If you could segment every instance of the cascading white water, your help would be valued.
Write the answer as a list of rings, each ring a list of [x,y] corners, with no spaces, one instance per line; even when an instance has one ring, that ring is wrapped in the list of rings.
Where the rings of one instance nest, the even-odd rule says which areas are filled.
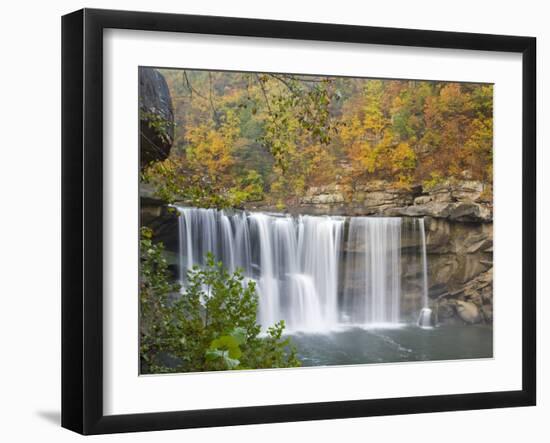
[[[323,312],[314,281],[312,276],[304,274],[293,274],[289,276],[289,292],[292,296],[292,302],[288,311],[287,321],[290,326],[300,330],[313,331],[320,331],[329,329],[323,320]]]
[[[432,314],[432,310],[429,308],[427,270],[427,255],[426,240],[424,219],[422,218],[418,220],[420,228],[422,263],[422,306],[417,323],[419,327],[428,328],[433,327]]]
[[[334,327],[339,321],[338,300],[338,291],[339,257],[341,249],[341,238],[344,225],[344,219],[339,217],[322,217],[302,216],[299,221],[299,255],[301,260],[300,267],[304,275],[311,276],[321,311],[321,318],[326,328]]]
[[[401,218],[385,218],[355,217],[350,220],[348,239],[348,263],[346,269],[347,273],[343,299],[349,320],[353,323],[361,324],[398,323],[400,319],[401,273],[400,265],[401,253]]]
[[[255,244],[259,250],[257,267],[258,271],[257,275],[259,298],[259,320],[262,325],[270,325],[283,319],[291,330],[320,330],[336,325],[338,318],[338,255],[340,251],[340,240],[344,222],[343,218],[327,217],[301,217],[297,220],[289,216],[277,216],[254,212],[250,217]]]
[[[243,270],[245,276],[249,276],[252,275],[251,260],[251,251],[249,227],[247,220],[247,214],[243,212],[233,215],[233,224],[235,227],[235,260],[236,266]]]
[[[234,272],[235,268],[235,264],[234,245],[235,237],[233,234],[232,228],[229,216],[222,212],[220,216],[221,239],[222,255],[224,258],[224,264],[229,272]]]
[[[428,308],[428,292],[427,269],[427,251],[426,244],[425,225],[424,220],[425,219],[421,218],[418,220],[420,228],[421,247],[422,257],[422,270],[423,296],[422,300],[423,308]]]
[[[217,236],[218,227],[215,219],[218,215],[216,211],[211,209],[193,208],[178,208],[180,215],[178,220],[179,226],[179,275],[181,284],[185,283],[187,271],[193,268],[194,265],[200,265],[204,264],[204,258],[207,252],[218,253],[218,234]]]
[[[241,268],[246,279],[256,281],[259,298],[258,321],[264,329],[284,319],[289,331],[326,331],[343,324],[399,324],[401,317],[400,307],[401,289],[401,237],[402,223],[400,218],[316,216],[294,216],[256,212],[248,213],[241,211],[229,212],[197,208],[181,207],[179,221],[179,271],[181,283],[185,286],[186,274],[194,265],[203,265],[206,252],[212,252],[230,271]],[[423,237],[423,303],[427,304],[427,289],[425,240]],[[421,222],[420,234],[424,236],[423,219]]]
[[[187,221],[185,213],[180,211],[180,215],[178,218],[178,234],[179,246],[178,250],[179,260],[179,283],[183,286],[185,282],[186,273],[189,268],[187,267],[186,263],[193,262],[191,242],[191,237],[190,232],[188,233],[187,226],[191,226]]]
[[[282,318],[281,307],[279,297],[279,281],[275,266],[273,240],[273,230],[274,220],[270,217],[261,213],[256,213],[250,216],[253,221],[258,240],[257,241],[260,253],[259,262],[257,266],[260,272],[258,280],[259,304],[259,323],[266,327],[274,324]]]

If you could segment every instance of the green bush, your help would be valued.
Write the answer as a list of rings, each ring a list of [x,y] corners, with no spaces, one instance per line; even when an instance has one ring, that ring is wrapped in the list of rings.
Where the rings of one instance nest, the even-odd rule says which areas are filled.
[[[163,255],[163,245],[153,242],[151,229],[143,228],[141,243],[140,322],[140,351],[141,373],[189,372],[236,369],[275,368],[301,366],[294,347],[288,338],[283,338],[284,320],[267,329],[267,334],[260,335],[260,327],[256,322],[258,299],[254,282],[245,283],[241,272],[228,273],[221,262],[216,262],[211,254],[207,255],[206,265],[201,269],[196,267],[188,273],[186,291],[179,295],[179,285],[170,283],[168,268]]]

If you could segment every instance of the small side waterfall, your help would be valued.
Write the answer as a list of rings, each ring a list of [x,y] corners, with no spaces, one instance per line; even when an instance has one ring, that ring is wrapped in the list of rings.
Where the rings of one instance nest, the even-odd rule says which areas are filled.
[[[422,308],[420,313],[417,324],[421,327],[428,327],[428,328],[433,326],[432,311],[429,307],[428,296],[427,264],[427,259],[425,227],[424,219],[419,219],[421,244],[422,262],[422,284],[423,293],[422,302]]]
[[[427,268],[427,252],[426,243],[425,226],[424,219],[422,218],[418,220],[420,227],[421,250],[422,254],[422,271],[423,281],[422,279],[423,287],[423,297],[422,301],[423,305],[423,308],[428,308],[428,291]]]
[[[264,328],[284,319],[290,331],[326,331],[344,324],[374,325],[379,324],[398,324],[402,321],[401,302],[401,234],[404,227],[401,218],[318,216],[298,216],[242,211],[229,212],[201,208],[179,207],[179,278],[184,287],[187,273],[194,265],[203,266],[206,253],[211,252],[231,271],[240,268],[246,278],[256,282],[259,299],[258,321]],[[421,229],[414,231],[422,237],[423,307],[427,308],[427,263],[423,220],[419,219]]]

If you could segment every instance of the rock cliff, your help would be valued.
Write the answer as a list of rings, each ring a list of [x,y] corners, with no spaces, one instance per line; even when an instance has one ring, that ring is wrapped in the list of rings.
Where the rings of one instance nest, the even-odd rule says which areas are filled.
[[[337,184],[319,187],[310,187],[293,210],[305,213],[324,214],[396,216],[407,216],[414,217],[425,216],[463,222],[492,222],[492,205],[490,201],[488,187],[480,182],[475,181],[445,182],[426,190],[419,186],[414,186],[410,189],[403,189],[395,187],[383,181],[374,181],[366,185],[358,186],[351,190]]]
[[[146,165],[152,162],[165,160],[168,156],[174,139],[174,115],[171,97],[166,81],[162,75],[155,69],[151,68],[139,67],[139,101],[140,123],[140,163],[142,168]]]

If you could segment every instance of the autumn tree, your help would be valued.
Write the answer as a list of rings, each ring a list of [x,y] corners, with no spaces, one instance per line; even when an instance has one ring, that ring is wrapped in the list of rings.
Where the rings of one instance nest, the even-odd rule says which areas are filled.
[[[172,93],[175,109],[175,142],[169,159],[145,169],[142,179],[151,183],[160,197],[168,201],[182,200],[199,207],[241,207],[257,201],[282,208],[296,203],[309,187],[338,183],[351,191],[375,178],[403,188],[419,184],[429,187],[448,179],[475,179],[490,184],[492,180],[493,120],[492,85],[426,81],[367,79],[296,75],[180,70],[162,70]]]

